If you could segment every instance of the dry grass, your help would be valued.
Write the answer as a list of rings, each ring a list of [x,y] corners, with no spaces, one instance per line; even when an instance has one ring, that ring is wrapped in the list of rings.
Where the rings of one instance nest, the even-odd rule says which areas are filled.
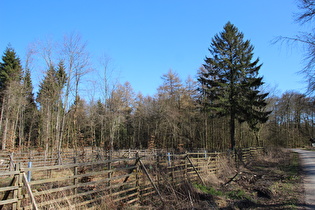
[[[220,189],[223,191],[233,191],[244,192],[244,197],[241,199],[230,199],[230,206],[235,208],[252,209],[303,209],[304,198],[303,187],[298,158],[295,154],[285,149],[277,148],[270,148],[265,150],[264,154],[256,157],[252,161],[252,162],[245,167],[240,169],[241,172],[232,183],[227,186]]]
[[[163,198],[163,203],[159,198],[159,196],[155,193],[143,199],[138,203],[129,205],[124,202],[113,202],[117,198],[108,196],[105,191],[74,199],[69,199],[59,203],[56,203],[45,206],[49,209],[57,209],[61,208],[78,209],[127,209],[221,209],[219,208],[241,209],[252,208],[263,209],[264,207],[277,206],[284,208],[296,207],[303,202],[301,187],[296,192],[296,186],[301,186],[301,180],[298,173],[295,157],[289,152],[283,149],[267,149],[262,155],[258,156],[250,163],[236,169],[234,160],[228,157],[220,156],[218,162],[218,166],[219,170],[215,173],[208,171],[208,166],[203,166],[201,174],[205,185],[201,184],[200,180],[186,179],[183,173],[175,180],[180,182],[173,183],[171,173],[167,173],[167,165],[158,169],[155,165],[148,163],[146,165],[150,175],[157,185],[160,192]],[[43,172],[33,172],[33,180],[57,177],[70,177],[74,174],[73,170],[68,169],[64,170],[52,170],[51,173]],[[51,194],[45,194],[36,198],[39,202],[43,202],[73,195],[73,191],[69,190]],[[141,184],[151,185],[146,174],[143,171],[138,174]],[[95,198],[101,198],[92,204],[79,207],[74,206],[82,201],[93,200]],[[52,185],[46,184],[42,185],[34,186],[33,190],[42,191],[46,189],[51,189]],[[91,186],[86,186],[92,188],[79,190],[98,190],[106,187],[106,182],[103,186],[99,184]],[[271,198],[261,197],[259,191],[269,190]],[[56,182],[53,187],[66,186],[66,183],[60,182]],[[91,176],[91,181],[99,180],[103,177]],[[85,168],[90,171],[105,169],[104,168]],[[11,180],[1,180],[0,184],[4,185]],[[129,180],[135,180],[136,174],[129,176]],[[113,182],[114,183],[122,182],[124,180],[120,179]],[[122,166],[128,164],[121,162]],[[122,170],[117,173],[124,173]],[[233,177],[232,181],[226,184]],[[207,159],[202,161],[207,163]]]
[[[237,173],[237,170],[235,162],[233,158],[228,157],[224,156],[220,156],[218,162],[218,169],[219,169],[217,173],[216,172],[216,177],[220,180],[222,181],[220,182],[225,182],[232,177]]]
[[[152,199],[150,203],[145,204],[152,209],[303,209],[304,198],[303,195],[303,185],[301,177],[299,173],[299,167],[297,157],[292,153],[287,150],[278,148],[276,149],[269,149],[256,157],[251,157],[252,162],[236,169],[234,161],[227,158],[221,157],[219,163],[219,170],[217,174],[203,172],[202,175],[206,185],[197,182],[194,184],[186,182],[179,185],[175,185],[169,182],[164,182],[160,187],[162,193],[166,203],[163,205],[156,199]],[[235,178],[227,184],[224,184],[233,177]]]

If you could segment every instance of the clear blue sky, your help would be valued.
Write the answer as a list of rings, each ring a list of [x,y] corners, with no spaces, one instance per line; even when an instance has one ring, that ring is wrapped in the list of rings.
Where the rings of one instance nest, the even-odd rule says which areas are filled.
[[[294,13],[298,12],[296,0],[226,0],[222,1],[208,0],[160,0],[156,1],[144,0],[56,0],[51,1],[35,0],[6,1],[0,0],[0,28],[0,51],[2,55],[9,42],[23,61],[26,50],[29,44],[39,39],[44,39],[48,36],[59,40],[66,34],[74,31],[79,32],[88,43],[88,49],[96,61],[98,56],[105,53],[112,58],[111,67],[116,71],[121,83],[129,80],[135,92],[141,92],[145,95],[153,95],[156,91],[157,87],[162,84],[161,76],[172,69],[184,80],[189,76],[196,77],[197,70],[203,64],[205,56],[209,56],[208,50],[212,37],[223,30],[223,26],[229,21],[239,28],[255,47],[254,56],[259,57],[263,66],[260,72],[264,77],[266,83],[272,87],[277,86],[280,91],[293,90],[303,92],[305,85],[302,81],[302,76],[296,73],[302,68],[303,51],[301,48],[271,43],[276,36],[294,36],[300,31],[305,31],[310,29],[294,22]],[[39,76],[39,72],[33,72],[34,83],[36,87]],[[94,74],[90,74],[91,80]]]

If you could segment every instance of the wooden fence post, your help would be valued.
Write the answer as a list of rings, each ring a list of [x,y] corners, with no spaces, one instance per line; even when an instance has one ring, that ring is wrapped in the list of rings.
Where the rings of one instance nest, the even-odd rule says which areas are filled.
[[[156,155],[156,174],[158,175],[156,175],[158,186],[160,183],[160,152],[157,152]]]
[[[174,153],[172,155],[172,160],[173,158],[172,162],[173,162],[170,167],[171,167],[171,172],[172,182],[175,183],[176,181],[175,173],[174,172],[174,168],[176,165]]]
[[[28,162],[32,162],[32,159],[34,159],[35,153],[34,155],[35,151],[34,152],[31,150],[29,151]]]
[[[58,155],[57,159],[58,157],[57,161],[58,165],[62,165],[62,161],[60,149],[58,152]]]
[[[188,155],[187,151],[185,152],[184,161],[184,176],[187,181],[188,179],[188,171],[187,158],[185,158],[189,156]]]
[[[19,171],[18,179],[17,184],[18,182],[18,188],[16,192],[16,195],[15,195],[18,200],[15,207],[17,209],[21,209],[20,206],[21,208],[21,204],[23,197],[22,193],[23,181],[23,173],[24,173],[21,169],[21,163],[17,164],[16,172],[17,171]]]
[[[46,166],[47,162],[47,151],[45,149],[44,154],[44,166]]]
[[[19,179],[19,174],[15,174],[13,177],[13,179],[11,183],[15,186],[19,186],[18,187],[20,186]],[[13,199],[18,199],[18,189],[14,189],[16,190],[13,190]],[[17,203],[13,203],[12,205],[12,209],[15,210],[17,209]],[[16,164],[14,169],[12,170],[19,171],[21,170],[19,170],[19,166],[20,165]],[[8,192],[5,196],[6,198],[6,200],[9,195],[9,193]]]
[[[13,152],[9,155],[10,163],[10,171],[16,170],[15,169],[13,157],[14,153]]]
[[[111,167],[112,152],[112,150],[109,150],[108,159],[108,164],[107,164],[109,172],[108,175],[108,180],[109,178],[108,184],[109,188],[109,192],[110,196],[112,194],[111,181],[112,176]]]
[[[140,160],[138,152],[135,154],[136,160],[136,182],[137,196],[140,200],[141,199],[140,196],[141,196],[140,185],[140,180],[139,171],[140,173],[139,160]]]
[[[74,178],[73,183],[75,186],[74,191],[74,195],[78,194],[77,193],[77,189],[76,185],[78,184],[78,177],[77,179],[78,171],[78,166],[75,165],[74,168],[73,175],[74,173]],[[77,162],[77,158],[76,157],[72,158],[74,159],[74,164],[78,163]]]
[[[219,165],[219,154],[221,153],[217,153],[215,150],[215,169],[216,167],[215,173],[217,173],[219,169],[218,167]]]

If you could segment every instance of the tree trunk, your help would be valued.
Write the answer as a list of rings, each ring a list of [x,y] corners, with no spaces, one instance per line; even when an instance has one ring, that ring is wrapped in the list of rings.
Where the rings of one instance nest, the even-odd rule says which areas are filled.
[[[7,117],[6,117],[4,130],[3,134],[2,145],[2,150],[5,150],[6,148],[7,135],[8,121],[9,121]]]
[[[235,148],[235,113],[232,111],[230,115],[230,137],[231,143],[230,147],[231,145],[231,150],[234,150]]]
[[[5,107],[4,104],[4,98],[3,98],[1,111],[0,122],[0,135],[2,135],[2,124],[3,120],[4,108]],[[5,142],[4,141],[6,140],[2,139],[2,150],[6,149],[5,148]],[[3,147],[4,145],[4,149]]]

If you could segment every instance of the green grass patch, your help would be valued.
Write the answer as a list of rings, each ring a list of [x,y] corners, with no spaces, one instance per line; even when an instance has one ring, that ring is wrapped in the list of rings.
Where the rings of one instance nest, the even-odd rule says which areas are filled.
[[[250,198],[246,193],[244,190],[234,190],[226,193],[227,197],[228,197],[232,199],[236,199],[241,200],[245,199],[250,200]]]
[[[198,189],[203,192],[203,193],[212,195],[217,196],[223,196],[224,194],[223,192],[219,191],[212,187],[205,186],[201,184],[194,184],[194,187]]]
[[[194,187],[198,189],[204,193],[207,194],[215,196],[224,196],[231,199],[243,200],[244,199],[251,200],[250,196],[243,190],[239,189],[226,192],[223,192],[215,189],[215,188],[202,185],[203,184],[194,184]]]
[[[290,163],[287,165],[282,165],[278,168],[285,173],[287,178],[286,179],[290,181],[295,181],[299,179],[300,177],[299,171],[300,172],[299,155],[296,153],[290,153]]]

